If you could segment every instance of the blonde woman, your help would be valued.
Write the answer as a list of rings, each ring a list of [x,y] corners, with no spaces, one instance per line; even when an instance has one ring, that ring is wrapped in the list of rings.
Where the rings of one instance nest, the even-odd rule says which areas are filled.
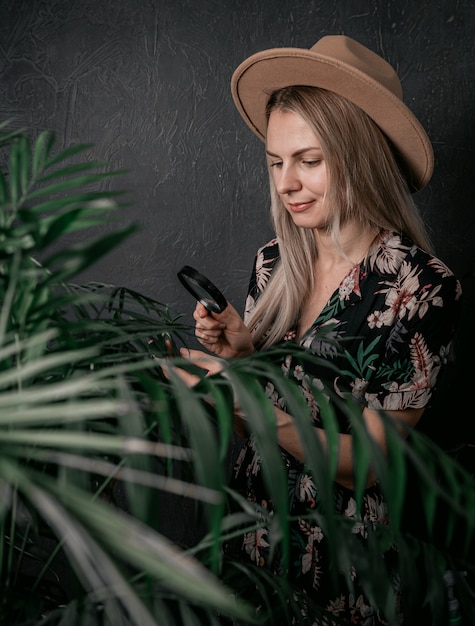
[[[282,366],[286,375],[298,382],[312,411],[316,436],[326,441],[311,385],[327,384],[340,395],[351,394],[358,403],[370,433],[384,448],[384,435],[379,414],[383,410],[400,423],[415,426],[430,402],[447,355],[457,321],[461,294],[459,283],[451,271],[434,256],[429,238],[410,194],[428,184],[433,168],[433,150],[424,129],[402,100],[401,84],[393,68],[381,57],[348,37],[337,35],[321,38],[311,49],[278,48],[255,53],[237,68],[232,79],[232,94],[237,107],[247,124],[265,143],[270,180],[272,216],[276,237],[258,250],[243,321],[230,304],[223,313],[208,315],[201,303],[195,307],[196,336],[209,353],[225,358],[238,358],[283,342],[296,342],[312,353],[324,355],[333,367],[303,365],[288,357]],[[328,611],[329,618],[353,624],[383,624],[385,619],[355,586],[356,593],[336,592],[330,587],[324,540],[317,525],[302,520],[294,524],[289,576]],[[283,399],[275,395],[274,402],[279,441],[288,472],[292,516],[302,516],[318,503],[318,478],[306,473],[304,451]],[[252,438],[247,439],[237,460],[233,485],[249,500],[273,510],[261,477],[260,459]],[[352,440],[348,424],[336,407],[340,422],[336,504],[338,512],[354,517]],[[265,528],[243,538],[240,558],[278,570],[278,563],[269,561],[269,537]],[[385,523],[385,506],[377,485],[368,481],[362,521]],[[212,371],[220,368],[207,358],[206,365]],[[203,358],[203,352],[191,351],[191,358]]]

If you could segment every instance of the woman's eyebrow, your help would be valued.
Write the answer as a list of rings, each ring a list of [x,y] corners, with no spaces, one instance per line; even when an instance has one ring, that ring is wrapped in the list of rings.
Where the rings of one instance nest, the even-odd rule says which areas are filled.
[[[305,153],[311,151],[321,151],[321,148],[318,146],[310,146],[312,147],[308,147],[300,149],[295,152],[290,156],[295,157],[296,157],[300,156]],[[274,153],[273,153],[268,150],[266,150],[266,154],[271,157],[278,157],[280,156]]]

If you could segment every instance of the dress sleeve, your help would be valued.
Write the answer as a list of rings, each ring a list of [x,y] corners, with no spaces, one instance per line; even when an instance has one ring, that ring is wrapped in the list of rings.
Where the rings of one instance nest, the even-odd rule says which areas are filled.
[[[273,239],[264,246],[259,249],[256,254],[249,282],[248,292],[245,305],[244,314],[244,322],[246,323],[255,306],[258,299],[264,289],[279,258],[278,244],[277,239]]]
[[[245,303],[244,312],[244,323],[246,324],[253,310],[254,310],[257,298],[256,289],[256,267],[257,255],[256,255],[254,264],[252,272],[250,277],[247,295]]]
[[[451,344],[460,317],[461,291],[460,283],[447,267],[436,258],[430,257],[429,261],[417,262],[417,258],[402,264],[396,281],[382,290],[385,294],[384,309],[374,312],[368,320],[369,324],[389,327],[382,358],[366,390],[366,403],[371,408],[390,410],[402,410],[410,408],[423,408],[427,406],[436,388],[439,375],[447,363]]]

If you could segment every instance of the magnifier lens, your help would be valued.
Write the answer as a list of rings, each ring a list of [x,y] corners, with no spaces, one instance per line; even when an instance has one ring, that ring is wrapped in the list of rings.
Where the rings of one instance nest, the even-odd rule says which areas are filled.
[[[189,266],[186,266],[178,272],[178,277],[186,289],[207,309],[216,313],[221,313],[227,307],[227,301],[223,295],[216,286],[203,275]]]
[[[220,308],[216,302],[210,295],[205,288],[202,287],[196,280],[191,277],[187,276],[183,276],[186,282],[191,293],[207,308],[215,312],[221,312]]]

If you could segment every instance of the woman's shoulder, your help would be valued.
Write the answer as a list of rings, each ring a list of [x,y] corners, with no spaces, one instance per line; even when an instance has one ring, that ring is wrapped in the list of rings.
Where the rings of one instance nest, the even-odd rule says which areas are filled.
[[[427,297],[427,292],[433,293],[442,290],[448,299],[458,301],[462,294],[461,285],[454,273],[442,260],[433,254],[420,248],[408,237],[398,232],[384,231],[377,242],[369,258],[370,266],[387,286],[391,284],[397,286],[398,291],[404,290],[414,293],[420,292]]]
[[[455,278],[453,271],[439,258],[433,254],[424,250],[419,247],[408,237],[402,233],[391,231],[384,231],[375,245],[369,257],[370,264],[382,274],[393,275],[397,275],[402,271],[407,271],[407,267],[416,268],[420,271],[432,273],[441,277],[450,278]]]

